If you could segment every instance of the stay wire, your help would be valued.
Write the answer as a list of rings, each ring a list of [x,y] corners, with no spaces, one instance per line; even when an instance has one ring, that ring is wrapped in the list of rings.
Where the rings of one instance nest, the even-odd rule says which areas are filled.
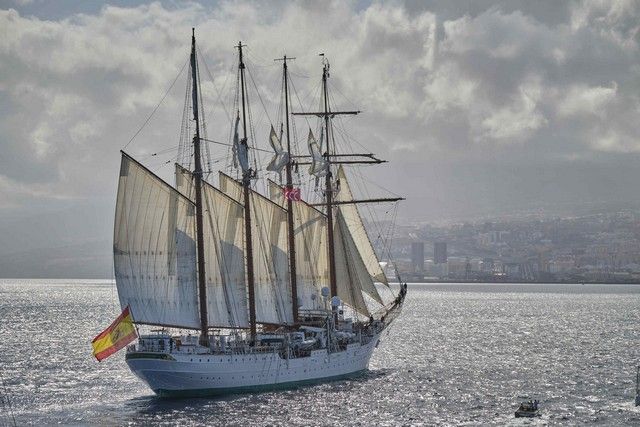
[[[198,49],[199,56],[205,66],[205,69],[217,95],[218,101],[221,105],[229,121],[232,122],[233,120],[223,100],[222,92],[226,86],[229,76],[228,74],[221,91],[217,86],[213,76],[204,57],[200,52],[199,47],[195,47]]]
[[[355,102],[354,102],[343,93],[337,86],[332,83],[330,83],[330,87],[331,89],[336,91],[355,109],[357,105]]]
[[[278,64],[274,63],[274,62],[264,58],[259,55],[248,46],[246,46],[245,52],[248,54],[246,55],[251,59],[252,57],[255,58],[251,60],[252,66],[264,67],[264,68],[277,66]],[[256,57],[258,60],[257,62],[255,59]]]
[[[186,64],[190,62],[189,59],[187,59],[171,84],[159,102],[145,121],[135,134],[131,138],[128,142],[124,145],[123,150],[127,148],[129,145],[145,127],[151,119],[170,92],[181,75],[185,68]]]
[[[270,117],[264,102],[261,96],[256,83],[251,72],[250,68],[246,67],[245,68],[248,72],[251,82],[252,82],[255,89],[257,95],[263,108],[264,112],[268,119],[271,125],[273,125],[273,122]]]

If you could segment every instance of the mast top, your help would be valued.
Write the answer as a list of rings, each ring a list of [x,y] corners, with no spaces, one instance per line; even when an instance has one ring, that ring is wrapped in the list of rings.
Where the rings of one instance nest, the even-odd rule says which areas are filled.
[[[283,61],[286,65],[287,60],[294,60],[297,58],[295,57],[288,57],[285,53],[284,56],[281,58],[277,58],[272,61]]]
[[[239,68],[244,70],[245,66],[243,59],[243,55],[242,48],[247,46],[248,45],[243,45],[241,41],[239,41],[237,46],[236,47],[239,51]]]
[[[330,65],[329,61],[323,52],[318,55],[322,57],[323,71],[323,80],[327,80],[325,79],[329,77],[329,71]]]

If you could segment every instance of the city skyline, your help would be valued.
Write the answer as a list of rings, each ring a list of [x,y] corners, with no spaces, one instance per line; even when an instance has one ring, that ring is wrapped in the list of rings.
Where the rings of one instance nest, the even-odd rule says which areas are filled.
[[[637,283],[640,279],[640,210],[623,211],[562,218],[548,218],[532,217],[508,220],[468,222],[444,226],[425,224],[404,225],[399,227],[394,247],[393,258],[397,260],[396,267],[404,280],[415,281],[512,282],[619,283]],[[395,276],[395,271],[389,267],[388,273]]]

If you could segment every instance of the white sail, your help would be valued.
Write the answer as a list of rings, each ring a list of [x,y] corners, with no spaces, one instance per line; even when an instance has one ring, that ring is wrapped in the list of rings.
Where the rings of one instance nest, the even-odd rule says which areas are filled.
[[[341,212],[338,209],[335,216],[334,233],[334,251],[337,287],[338,295],[342,301],[354,308],[359,313],[365,316],[369,316],[369,311],[363,296],[363,291],[371,295],[371,286],[375,292],[375,287],[362,260]],[[377,299],[382,304],[379,295]]]
[[[321,292],[323,287],[329,287],[327,229],[327,220],[325,215],[321,212],[303,201],[292,202],[294,222],[294,242],[296,250],[296,278],[299,307],[303,309],[317,309],[323,307]],[[283,193],[283,188],[273,181],[269,181],[270,198],[281,206],[287,205]]]
[[[207,297],[207,308],[208,322],[210,326],[225,327],[249,327],[244,260],[244,227],[243,206],[208,183],[203,182],[202,191],[203,219],[203,228]],[[195,188],[193,184],[193,174],[176,164],[176,185],[179,191],[191,199],[195,199]]]
[[[283,207],[286,207],[286,202],[284,198],[284,190],[282,186],[270,179],[268,181],[268,190],[269,198],[274,202]]]
[[[283,208],[255,191],[250,190],[250,195],[254,271],[254,282],[256,305],[256,319],[258,323],[293,324],[292,301],[289,276],[287,228],[287,213]],[[238,201],[242,200],[244,189],[238,181],[220,172],[220,186],[221,190]]]
[[[195,206],[185,197],[123,152],[117,196],[114,235],[114,263],[116,283],[121,307],[129,306],[133,317],[137,322],[196,329],[200,327],[196,274]]]
[[[388,281],[379,263],[379,261],[370,240],[358,210],[355,204],[343,204],[337,206],[342,214],[369,273],[375,282],[382,283],[389,287]],[[340,183],[340,188],[335,201],[347,201],[355,199],[351,190],[343,167],[341,165],[338,170],[337,177]],[[376,299],[380,297],[372,295]]]

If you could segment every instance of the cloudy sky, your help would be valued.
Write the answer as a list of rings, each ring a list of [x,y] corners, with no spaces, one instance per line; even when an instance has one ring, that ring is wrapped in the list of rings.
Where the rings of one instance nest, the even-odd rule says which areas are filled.
[[[247,44],[247,60],[269,114],[254,106],[257,126],[266,126],[275,116],[279,94],[279,66],[271,60],[286,53],[297,58],[290,70],[300,97],[310,103],[321,73],[320,51],[330,59],[336,107],[361,109],[364,114],[345,123],[352,138],[392,163],[368,173],[370,178],[409,198],[398,214],[405,219],[437,221],[453,218],[475,218],[521,211],[555,212],[594,206],[637,204],[640,195],[640,1],[495,1],[317,2],[157,2],[115,1],[108,5],[93,1],[0,0],[0,230],[2,237],[0,276],[85,274],[110,277],[109,256],[119,152],[149,116],[188,58],[191,27],[196,27],[200,49],[214,80],[203,72],[205,100],[210,101],[208,128],[211,139],[228,140],[229,121],[221,105],[234,83],[235,44],[240,40]],[[184,71],[152,119],[126,149],[168,178],[171,168],[149,154],[178,145],[186,76]]]

